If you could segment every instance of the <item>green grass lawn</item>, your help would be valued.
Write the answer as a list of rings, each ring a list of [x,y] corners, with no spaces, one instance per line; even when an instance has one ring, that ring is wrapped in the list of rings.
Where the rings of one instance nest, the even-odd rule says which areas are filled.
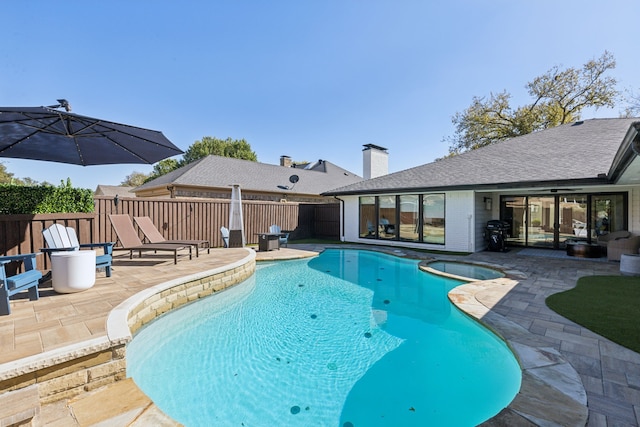
[[[546,305],[559,314],[590,330],[634,351],[640,352],[640,277],[620,276],[587,276],[579,279],[576,288],[549,296],[546,300]]]

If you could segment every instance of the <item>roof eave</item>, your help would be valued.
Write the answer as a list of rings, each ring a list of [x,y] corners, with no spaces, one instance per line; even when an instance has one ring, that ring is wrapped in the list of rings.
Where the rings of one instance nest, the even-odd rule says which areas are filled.
[[[569,179],[564,180],[542,181],[524,181],[504,183],[473,184],[446,186],[411,187],[378,189],[351,191],[334,191],[322,193],[323,196],[373,195],[378,194],[401,193],[418,193],[477,190],[478,191],[501,190],[525,188],[543,188],[547,189],[556,188],[582,186],[594,186],[611,184],[610,180],[603,177],[595,178]]]
[[[619,180],[636,156],[640,154],[634,150],[634,141],[640,145],[640,121],[631,124],[615,156],[608,173],[609,180],[615,183]]]

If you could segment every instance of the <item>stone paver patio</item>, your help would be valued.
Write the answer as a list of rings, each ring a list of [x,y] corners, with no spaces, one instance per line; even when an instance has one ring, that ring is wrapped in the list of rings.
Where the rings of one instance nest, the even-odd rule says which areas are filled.
[[[573,287],[579,277],[587,275],[618,274],[620,264],[579,259],[561,259],[519,255],[517,249],[504,253],[482,252],[465,256],[435,255],[403,249],[377,248],[386,252],[420,258],[438,258],[490,264],[518,274],[509,291],[497,297],[493,292],[476,292],[472,297],[487,309],[486,322],[491,325],[491,317],[498,315],[529,333],[529,342],[568,361],[579,375],[586,392],[588,411],[587,426],[638,426],[640,418],[640,355],[607,340],[563,318],[547,308],[544,302],[547,296]],[[91,290],[76,294],[58,295],[44,288],[40,302],[31,302],[25,299],[12,304],[13,314],[0,317],[0,340],[2,351],[0,355],[0,370],[5,369],[20,360],[75,343],[82,342],[106,334],[106,318],[112,309],[130,296],[158,282],[160,277],[164,280],[189,274],[198,269],[215,268],[235,261],[246,253],[231,249],[214,249],[210,255],[204,254],[192,261],[180,260],[177,265],[151,257],[129,263],[129,259],[119,258],[112,279],[99,272],[96,284]],[[40,425],[82,425],[69,415],[69,406],[64,402],[44,406],[36,421]],[[298,256],[296,250],[321,251],[326,245],[299,245],[291,244],[289,248],[257,255],[278,259]],[[537,425],[528,421],[518,419],[507,425]],[[150,412],[147,416],[161,424],[162,415]],[[138,396],[142,406],[148,404],[143,397]],[[76,408],[83,404],[75,399]]]

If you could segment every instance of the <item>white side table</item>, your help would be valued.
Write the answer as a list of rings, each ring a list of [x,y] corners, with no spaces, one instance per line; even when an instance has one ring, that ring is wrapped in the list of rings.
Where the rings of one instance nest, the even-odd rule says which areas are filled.
[[[79,251],[55,252],[51,253],[52,286],[55,292],[62,293],[70,293],[82,291],[90,288],[95,284],[96,276],[96,250],[77,250]]]
[[[620,260],[620,271],[622,275],[635,276],[640,275],[640,254],[622,254]]]

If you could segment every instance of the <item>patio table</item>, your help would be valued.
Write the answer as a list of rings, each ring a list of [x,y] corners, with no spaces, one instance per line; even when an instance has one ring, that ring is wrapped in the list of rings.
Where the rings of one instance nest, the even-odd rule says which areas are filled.
[[[90,288],[95,284],[96,276],[96,250],[82,250],[78,251],[55,252],[50,255],[51,261],[52,285],[55,292],[62,293],[72,293],[82,291]]]

